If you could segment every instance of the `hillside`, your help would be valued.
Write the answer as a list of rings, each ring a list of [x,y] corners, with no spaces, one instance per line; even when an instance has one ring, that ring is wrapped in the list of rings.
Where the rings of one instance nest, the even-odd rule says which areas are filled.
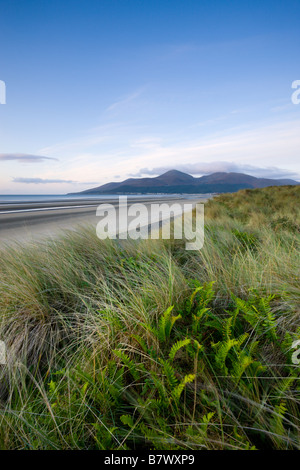
[[[130,178],[119,183],[113,182],[94,188],[88,189],[79,194],[123,194],[146,193],[184,193],[188,194],[207,193],[218,193],[235,192],[242,189],[247,189],[262,188],[270,186],[295,185],[300,184],[299,182],[288,179],[275,179],[257,178],[246,174],[238,173],[230,173],[220,172],[196,178],[188,174],[175,170],[171,170],[159,176],[151,178]]]

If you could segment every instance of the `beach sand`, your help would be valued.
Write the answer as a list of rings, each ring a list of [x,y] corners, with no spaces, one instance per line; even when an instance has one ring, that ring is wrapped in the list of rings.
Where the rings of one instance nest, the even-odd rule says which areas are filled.
[[[81,227],[96,227],[100,219],[96,214],[97,207],[101,204],[113,204],[118,214],[118,201],[116,198],[112,199],[81,199],[80,200],[24,203],[13,203],[0,204],[0,241],[1,247],[16,242],[32,242],[43,239],[53,238],[67,230],[77,230]],[[147,206],[152,203],[166,203],[170,204],[179,203],[180,205],[202,203],[206,202],[208,198],[201,195],[187,198],[174,196],[158,198],[143,197],[131,199],[128,196],[128,205],[139,203],[143,203]],[[145,219],[145,226],[149,225]]]

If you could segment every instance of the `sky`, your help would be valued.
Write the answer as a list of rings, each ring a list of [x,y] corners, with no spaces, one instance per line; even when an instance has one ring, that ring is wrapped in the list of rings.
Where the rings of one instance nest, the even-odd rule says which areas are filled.
[[[292,98],[300,88],[300,0],[254,0],[47,0],[0,0],[0,194],[62,194],[83,190],[112,181],[120,181],[129,177],[156,176],[170,169],[178,169],[199,176],[217,171],[243,172],[260,177],[300,179],[300,100]]]

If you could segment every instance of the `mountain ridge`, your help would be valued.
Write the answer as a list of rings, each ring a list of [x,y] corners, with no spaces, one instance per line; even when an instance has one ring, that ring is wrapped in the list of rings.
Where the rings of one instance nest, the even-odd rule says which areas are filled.
[[[230,172],[218,172],[199,177],[194,177],[186,173],[176,170],[170,170],[156,177],[136,178],[129,178],[121,182],[111,182],[94,188],[71,194],[123,194],[146,193],[190,193],[194,194],[198,193],[229,192],[235,192],[241,189],[248,189],[261,188],[269,186],[295,185],[299,185],[300,182],[290,179],[279,179],[259,178],[242,173]]]

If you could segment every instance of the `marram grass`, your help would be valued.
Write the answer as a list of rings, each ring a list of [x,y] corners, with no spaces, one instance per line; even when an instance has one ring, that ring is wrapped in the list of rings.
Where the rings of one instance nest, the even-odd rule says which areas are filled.
[[[278,187],[219,196],[206,205],[205,245],[201,251],[187,252],[183,241],[99,241],[92,229],[66,235],[54,241],[24,247],[20,245],[2,250],[0,266],[0,337],[7,345],[7,365],[1,366],[0,445],[2,449],[294,449],[300,449],[299,366],[292,361],[293,342],[300,338],[299,279],[300,187]]]

